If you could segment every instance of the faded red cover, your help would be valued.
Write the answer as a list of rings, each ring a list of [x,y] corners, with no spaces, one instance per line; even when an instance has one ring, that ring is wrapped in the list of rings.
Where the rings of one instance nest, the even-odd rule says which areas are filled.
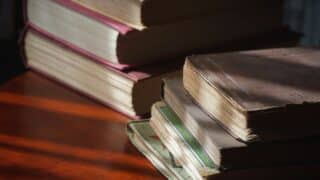
[[[27,6],[28,0],[24,0],[23,2],[24,18],[26,25],[30,26],[43,34],[44,34],[51,39],[53,39],[58,42],[63,44],[73,50],[94,60],[120,70],[123,70],[132,68],[132,65],[124,64],[113,63],[110,61],[106,59],[100,57],[88,51],[87,50],[74,45],[62,39],[57,37],[37,26],[29,21],[28,18]],[[121,34],[123,35],[133,30],[131,27],[127,26],[116,21],[104,15],[98,13],[85,7],[78,4],[70,0],[52,0],[68,8],[78,12],[99,22],[116,30]]]
[[[105,64],[102,64],[97,61],[94,61],[107,69],[119,74],[119,75],[124,76],[132,80],[137,83],[140,81],[142,81],[155,76],[160,75],[164,73],[173,72],[181,68],[183,64],[184,60],[183,59],[181,60],[177,60],[170,63],[163,63],[152,65],[148,65],[142,66],[138,68],[127,70],[119,70],[111,67]],[[68,49],[77,53],[75,50],[70,48],[64,44],[62,44],[40,32],[33,28],[27,25],[21,37],[21,49],[24,62],[27,68],[28,66],[29,68],[28,63],[28,59],[27,61],[24,45],[25,34],[26,35],[28,31],[31,31],[50,40],[58,45]],[[73,88],[51,76],[45,72],[41,71],[37,69],[31,69],[37,72],[58,83],[81,94],[91,98],[108,106],[124,114],[126,113],[119,110],[119,109],[115,107],[111,104],[107,104],[103,102],[102,102],[98,99],[78,90]],[[128,116],[135,119],[140,119],[144,117],[146,116],[144,115],[132,117],[130,115],[126,114]],[[90,57],[82,55],[85,57],[89,58]]]
[[[134,81],[135,82],[141,81],[164,73],[176,71],[177,69],[182,68],[183,63],[185,59],[170,61],[170,63],[163,62],[154,64],[150,64],[141,66],[140,67],[132,68],[125,70],[120,70],[112,67],[100,62],[93,59],[92,58],[93,61],[110,70],[117,73],[122,76],[124,76]],[[91,57],[85,54],[82,54],[65,44],[58,41],[50,36],[48,36],[44,33],[41,31],[39,31],[32,26],[26,26],[25,31],[23,34],[22,41],[22,46],[24,46],[24,37],[27,31],[31,31],[36,33],[46,38],[51,40],[53,42],[68,49],[85,57],[91,59]]]

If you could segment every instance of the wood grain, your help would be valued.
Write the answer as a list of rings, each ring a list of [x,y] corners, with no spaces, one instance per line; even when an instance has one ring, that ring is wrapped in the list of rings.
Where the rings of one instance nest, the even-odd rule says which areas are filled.
[[[20,179],[164,179],[156,170],[130,143],[125,133],[125,126],[129,119],[110,109],[94,102],[48,80],[43,78],[31,71],[21,75],[4,84],[0,88],[0,178],[9,179],[15,178]]]
[[[116,179],[124,180],[129,179],[165,179],[131,144],[124,131],[128,118],[108,108],[96,103],[46,79],[32,72],[27,72],[15,78],[0,86],[0,179]],[[312,165],[287,167],[277,167],[266,169],[257,169],[232,171],[220,174],[211,178],[215,180],[236,179],[234,178],[249,179],[320,179],[319,164]]]

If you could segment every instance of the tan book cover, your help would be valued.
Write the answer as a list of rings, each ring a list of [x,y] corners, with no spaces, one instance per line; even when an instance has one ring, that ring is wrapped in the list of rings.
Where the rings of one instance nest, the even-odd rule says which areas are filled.
[[[184,74],[183,78],[184,86],[196,102],[209,114],[214,117],[230,131],[244,141],[248,141],[256,139],[269,140],[285,139],[318,134],[319,119],[320,101],[320,51],[317,49],[297,47],[298,48],[285,48],[238,52],[195,56],[188,57],[184,69]]]

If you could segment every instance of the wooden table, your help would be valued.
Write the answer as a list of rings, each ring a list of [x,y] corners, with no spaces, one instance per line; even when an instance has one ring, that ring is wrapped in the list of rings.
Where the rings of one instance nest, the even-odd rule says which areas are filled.
[[[156,170],[130,143],[125,133],[125,126],[129,119],[124,116],[58,85],[31,72],[27,72],[7,82],[0,87],[0,178],[9,179],[17,178],[20,179],[52,179],[164,179]]]
[[[108,108],[94,102],[68,89],[50,81],[32,72],[27,72],[15,78],[0,86],[0,179],[88,179],[92,180],[99,179],[165,179],[130,143],[125,133],[125,125],[130,119]],[[223,173],[214,177],[215,180],[245,179],[320,179],[320,165],[310,165],[275,168],[243,170]]]

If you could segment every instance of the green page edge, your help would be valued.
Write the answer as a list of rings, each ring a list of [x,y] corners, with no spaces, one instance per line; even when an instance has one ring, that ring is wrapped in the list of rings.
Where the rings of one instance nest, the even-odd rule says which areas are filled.
[[[194,153],[198,160],[199,160],[206,166],[215,169],[219,169],[219,168],[212,160],[207,154],[200,144],[195,138],[185,127],[180,119],[176,114],[170,107],[166,105],[167,106],[161,106],[159,110],[163,116],[177,131],[180,136],[192,150],[193,154]]]

